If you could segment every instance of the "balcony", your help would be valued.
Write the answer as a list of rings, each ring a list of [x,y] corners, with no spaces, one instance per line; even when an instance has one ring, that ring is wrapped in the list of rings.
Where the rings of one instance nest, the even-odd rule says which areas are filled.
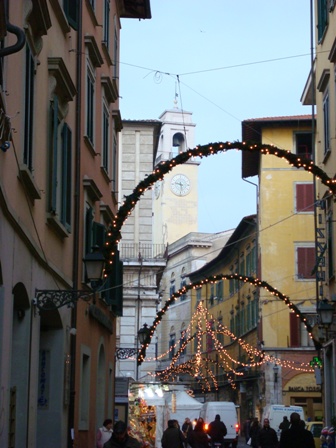
[[[119,248],[121,261],[141,261],[160,260],[166,258],[166,246],[162,244],[140,243],[129,243],[121,242]]]

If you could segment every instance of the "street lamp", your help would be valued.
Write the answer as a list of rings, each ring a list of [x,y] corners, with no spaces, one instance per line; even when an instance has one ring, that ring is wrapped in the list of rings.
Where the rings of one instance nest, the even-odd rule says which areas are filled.
[[[115,355],[117,359],[121,360],[128,359],[134,356],[139,352],[139,348],[116,348],[116,353]],[[150,330],[147,324],[145,323],[142,328],[138,331],[138,339],[141,345],[145,344],[148,340],[149,342]]]
[[[143,345],[149,342],[150,333],[150,329],[149,329],[147,324],[145,323],[142,328],[138,331],[138,336],[140,344]]]
[[[35,297],[33,302],[36,307],[40,310],[48,311],[68,305],[70,306],[75,304],[79,299],[84,299],[89,300],[92,294],[92,291],[78,290],[42,290],[36,289],[35,293]],[[106,260],[104,256],[100,251],[98,246],[94,246],[92,252],[88,254],[87,253],[83,259],[85,267],[85,277],[87,281],[91,283],[93,290],[96,290],[102,277],[103,270]]]
[[[317,307],[317,312],[319,316],[320,320],[320,323],[325,326],[328,327],[332,324],[333,321],[334,307],[327,299],[322,299],[324,300],[319,301]]]

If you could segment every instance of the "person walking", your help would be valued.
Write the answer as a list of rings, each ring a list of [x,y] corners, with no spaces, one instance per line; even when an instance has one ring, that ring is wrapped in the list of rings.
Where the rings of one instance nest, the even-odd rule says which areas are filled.
[[[224,440],[223,440],[227,433],[227,429],[225,425],[221,420],[219,414],[217,414],[214,421],[209,424],[209,427],[207,432],[211,439],[211,443],[213,448],[215,444],[219,444],[222,448],[224,444]]]
[[[250,418],[247,418],[244,423],[244,424],[243,428],[244,432],[245,439],[246,445],[250,437],[249,432],[250,432],[251,420]]]
[[[313,434],[309,431],[305,429],[304,421],[301,421],[299,413],[293,412],[290,416],[290,428],[281,432],[279,448],[315,448],[315,444]]]
[[[199,419],[196,424],[194,429],[193,430],[189,432],[188,440],[187,440],[189,444],[192,448],[209,448],[209,440],[207,435],[204,429],[204,422],[200,421],[200,419]]]
[[[103,423],[102,427],[98,429],[96,436],[96,448],[103,448],[105,443],[111,438],[112,434],[112,420],[110,419],[106,419]]]
[[[249,445],[253,448],[259,448],[259,440],[260,426],[257,418],[255,418],[252,423],[251,425],[249,434],[251,439],[251,445]]]
[[[290,423],[287,416],[284,416],[283,419],[284,420],[280,423],[279,428],[281,431],[289,429],[290,425]]]
[[[273,428],[270,427],[269,421],[266,417],[263,422],[263,427],[260,429],[259,434],[259,447],[264,448],[277,448],[278,446],[278,440],[276,432]]]
[[[181,427],[184,436],[187,437],[188,433],[192,430],[192,424],[190,420],[190,418],[186,417],[184,423],[182,425],[182,429]]]
[[[168,425],[167,429],[163,432],[163,435],[161,440],[162,448],[184,448],[185,438],[182,433],[178,426],[176,424],[176,420],[168,420]]]
[[[141,448],[142,444],[136,439],[132,437],[128,434],[127,427],[126,423],[120,420],[116,422],[113,428],[113,432],[111,437],[103,446],[103,448]]]

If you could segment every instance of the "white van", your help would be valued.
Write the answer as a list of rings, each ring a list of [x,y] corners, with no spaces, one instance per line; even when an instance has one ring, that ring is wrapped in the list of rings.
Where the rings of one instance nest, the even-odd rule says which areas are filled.
[[[216,414],[220,415],[221,421],[223,421],[227,429],[227,434],[224,438],[224,446],[228,448],[229,447],[236,448],[238,443],[238,437],[239,427],[237,417],[236,405],[232,402],[205,402],[200,411],[200,416],[204,421],[206,425],[209,425],[213,420],[214,422]]]
[[[280,404],[275,404],[271,405],[265,407],[263,414],[263,421],[265,418],[269,419],[270,427],[274,429],[277,433],[278,439],[280,439],[281,431],[279,428],[280,423],[283,421],[283,417],[286,416],[288,417],[288,420],[290,420],[290,416],[294,411],[300,415],[301,420],[305,420],[304,412],[302,406],[288,406]]]

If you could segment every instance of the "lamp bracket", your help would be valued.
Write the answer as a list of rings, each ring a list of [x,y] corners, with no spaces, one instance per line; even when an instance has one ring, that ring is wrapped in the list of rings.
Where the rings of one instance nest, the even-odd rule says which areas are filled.
[[[124,359],[128,359],[135,356],[137,354],[138,350],[139,349],[133,348],[116,348],[115,355],[116,359],[122,360]]]
[[[36,289],[35,293],[35,297],[34,304],[39,310],[49,311],[68,305],[70,306],[75,304],[79,299],[89,301],[92,296],[92,291],[74,290],[40,290]]]

